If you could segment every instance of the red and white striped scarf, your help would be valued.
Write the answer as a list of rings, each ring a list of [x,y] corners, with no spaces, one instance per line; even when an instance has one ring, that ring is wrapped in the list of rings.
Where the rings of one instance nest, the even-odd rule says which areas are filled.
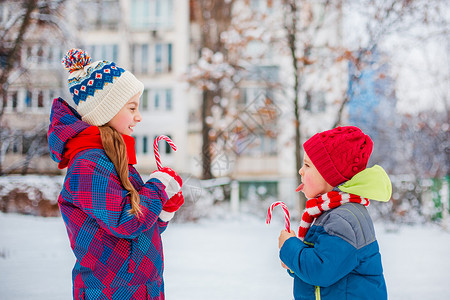
[[[341,192],[336,191],[332,191],[318,197],[307,200],[305,209],[301,220],[298,234],[300,239],[303,241],[306,235],[314,220],[320,216],[324,212],[338,207],[343,204],[348,202],[357,203],[367,206],[369,205],[369,199],[357,195]]]

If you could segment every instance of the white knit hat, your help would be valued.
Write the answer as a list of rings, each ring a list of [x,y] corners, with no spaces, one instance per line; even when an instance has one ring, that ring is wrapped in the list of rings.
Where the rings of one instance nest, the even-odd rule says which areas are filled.
[[[129,99],[137,94],[141,95],[145,86],[131,73],[117,66],[114,62],[104,61],[97,61],[91,64],[91,59],[85,51],[78,49],[70,49],[63,59],[62,62],[70,73],[68,81],[69,89],[72,95],[73,100],[77,106],[77,111],[81,116],[83,121],[95,126],[101,126],[109,122],[120,110],[125,105]]]

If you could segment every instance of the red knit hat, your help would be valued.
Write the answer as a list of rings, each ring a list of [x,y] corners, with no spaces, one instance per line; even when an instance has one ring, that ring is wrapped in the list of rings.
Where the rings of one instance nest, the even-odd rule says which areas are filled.
[[[373,148],[373,143],[369,136],[363,133],[359,128],[352,126],[347,126],[343,127],[338,127],[321,133],[317,133],[303,144],[304,149],[311,161],[325,180],[334,187],[350,179],[356,174],[365,169]]]

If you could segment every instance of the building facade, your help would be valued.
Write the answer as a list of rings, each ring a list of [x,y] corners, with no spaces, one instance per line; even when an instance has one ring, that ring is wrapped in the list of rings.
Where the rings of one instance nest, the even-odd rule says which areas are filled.
[[[86,50],[93,60],[111,60],[131,72],[144,83],[144,90],[141,100],[141,113],[144,119],[135,131],[138,165],[141,171],[149,173],[156,168],[153,152],[153,142],[155,137],[163,134],[171,137],[179,147],[177,155],[173,155],[173,151],[161,142],[160,151],[164,164],[175,166],[182,172],[187,172],[186,146],[187,140],[187,104],[189,100],[181,78],[188,64],[186,51],[189,47],[189,0],[147,0],[143,1],[109,0],[85,0],[81,1],[68,1],[61,13],[60,25],[65,31],[51,39],[41,39],[45,31],[37,30],[27,36],[21,55],[20,64],[27,69],[26,74],[21,75],[8,87],[8,98],[4,107],[4,121],[7,127],[20,127],[21,131],[16,131],[17,136],[5,152],[4,161],[5,167],[21,159],[25,154],[23,133],[32,129],[39,124],[39,128],[45,128],[48,124],[51,104],[54,98],[61,97],[73,106],[67,87],[68,73],[62,68],[61,59],[67,50],[74,47]],[[55,172],[56,164],[50,163],[44,154],[40,159],[34,159],[29,172]],[[9,8],[7,4],[1,4],[5,17],[14,15],[5,11]]]
[[[74,47],[84,49],[90,54],[93,60],[111,60],[134,73],[145,85],[140,108],[143,120],[135,130],[136,146],[139,171],[149,173],[156,168],[152,145],[155,137],[163,134],[171,137],[178,147],[176,155],[163,141],[159,146],[163,164],[176,168],[178,172],[201,177],[201,151],[202,147],[200,110],[201,91],[189,86],[184,77],[190,65],[198,60],[200,51],[199,31],[203,30],[191,21],[190,11],[192,0],[69,0],[61,12],[59,33],[43,40],[46,31],[41,30],[28,35],[21,53],[21,62],[28,71],[13,81],[8,90],[8,98],[4,106],[3,121],[7,128],[20,127],[22,131],[16,132],[17,139],[5,148],[4,165],[26,156],[24,135],[39,124],[41,137],[45,137],[52,100],[58,96],[71,103],[67,85],[67,73],[59,62],[67,50]],[[230,101],[225,106],[237,112],[233,118],[221,121],[233,136],[224,143],[228,143],[216,153],[212,167],[215,177],[229,177],[240,182],[242,198],[278,198],[293,203],[295,196],[295,152],[293,122],[293,104],[286,99],[293,99],[288,87],[293,85],[291,59],[277,46],[254,40],[242,52],[249,56],[258,57],[248,65],[246,75],[238,84],[239,96],[225,95]],[[313,124],[305,129],[304,137],[329,127],[331,122],[312,122],[314,118],[327,119],[328,108],[334,100],[334,95],[320,85],[319,75],[312,72],[308,81],[303,82],[300,98],[305,123]],[[261,0],[235,1],[240,5],[246,5],[256,14],[278,14],[278,22],[283,21],[277,6],[282,2]],[[30,166],[30,172],[43,173],[59,172],[44,152],[38,159],[34,159]],[[339,25],[324,34],[321,42],[336,45],[340,43]],[[346,66],[335,68],[334,73],[342,75],[335,79],[337,88],[345,90],[346,84]],[[7,22],[8,15],[6,2],[0,3],[1,22]],[[320,5],[305,6],[311,10],[320,10]],[[239,5],[233,15],[239,16]]]

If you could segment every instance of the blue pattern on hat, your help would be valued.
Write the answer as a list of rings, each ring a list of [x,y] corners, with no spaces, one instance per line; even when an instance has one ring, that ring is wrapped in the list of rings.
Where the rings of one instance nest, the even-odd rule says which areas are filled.
[[[101,61],[94,67],[89,67],[86,72],[85,76],[71,78],[68,82],[70,91],[73,99],[76,105],[78,105],[80,101],[86,101],[89,96],[94,96],[97,90],[103,89],[105,85],[112,82],[117,78],[121,76],[121,74],[125,72],[125,70],[121,68],[116,66],[114,62],[105,61]]]

